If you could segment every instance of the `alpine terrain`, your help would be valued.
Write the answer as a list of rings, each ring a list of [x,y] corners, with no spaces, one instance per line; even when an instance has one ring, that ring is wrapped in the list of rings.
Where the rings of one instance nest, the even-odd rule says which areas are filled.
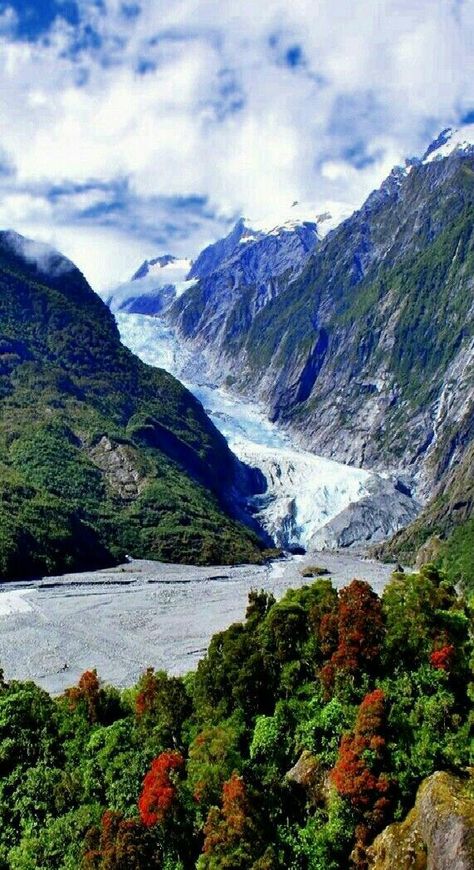
[[[243,459],[261,468],[267,481],[267,500],[274,505],[275,487],[286,496],[288,510],[279,512],[279,525],[294,532],[280,537],[280,542],[326,547],[381,540],[402,526],[410,526],[384,551],[411,559],[428,538],[444,537],[472,515],[472,442],[474,431],[474,125],[443,131],[422,156],[397,167],[356,213],[348,217],[312,214],[295,203],[285,224],[253,227],[241,219],[228,236],[205,249],[192,264],[169,257],[145,262],[132,281],[110,294],[108,302],[117,317],[123,340],[150,362],[157,361],[184,379],[194,391],[209,386],[204,402],[217,420],[232,401],[238,402],[237,418],[242,427],[242,402],[250,398],[277,427],[279,443],[296,450],[272,471],[263,450],[249,446],[252,438],[233,437],[232,446]],[[314,506],[320,492],[332,489],[321,469],[305,467],[293,489],[287,471],[290,462],[296,468],[314,454],[345,464],[347,480],[360,480],[324,517],[308,517],[301,503],[307,497]],[[268,518],[268,508],[260,517],[275,538],[275,517]],[[428,505],[413,528],[409,525],[422,504]],[[357,468],[372,474],[357,479]]]

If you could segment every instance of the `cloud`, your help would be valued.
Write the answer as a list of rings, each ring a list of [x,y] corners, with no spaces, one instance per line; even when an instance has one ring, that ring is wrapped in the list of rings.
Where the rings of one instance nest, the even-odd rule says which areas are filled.
[[[381,0],[377,4],[344,0],[268,0],[253,7],[216,0],[171,0],[166,4],[112,0],[47,0],[42,18],[26,22],[22,2],[0,4],[0,108],[3,121],[0,144],[0,223],[58,245],[74,258],[97,287],[127,277],[140,260],[167,251],[191,255],[222,232],[240,214],[259,216],[282,212],[295,200],[314,202],[315,211],[323,211],[329,201],[345,201],[356,207],[393,166],[411,154],[423,152],[432,136],[474,110],[474,5],[442,0]]]

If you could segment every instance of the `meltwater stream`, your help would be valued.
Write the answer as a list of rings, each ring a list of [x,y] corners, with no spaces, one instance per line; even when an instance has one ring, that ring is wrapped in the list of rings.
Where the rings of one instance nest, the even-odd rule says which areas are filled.
[[[368,494],[367,483],[372,476],[369,472],[320,457],[293,445],[289,436],[269,421],[264,412],[258,405],[238,398],[223,388],[212,385],[209,372],[205,371],[201,361],[182,346],[171,328],[158,317],[118,312],[116,317],[122,341],[147,364],[163,368],[180,379],[201,402],[216,426],[226,437],[233,452],[248,465],[259,468],[266,478],[268,487],[264,495],[255,498],[256,516],[277,544],[286,548],[299,547],[307,548],[313,534],[353,502],[357,502]]]

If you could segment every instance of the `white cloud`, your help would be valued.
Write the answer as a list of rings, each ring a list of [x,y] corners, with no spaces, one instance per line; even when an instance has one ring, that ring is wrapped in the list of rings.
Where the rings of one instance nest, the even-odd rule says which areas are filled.
[[[54,243],[75,259],[98,287],[124,277],[144,258],[164,250],[192,254],[234,215],[280,212],[294,200],[313,201],[318,212],[331,200],[342,200],[356,207],[397,161],[424,149],[430,136],[474,107],[474,4],[456,4],[443,0],[378,0],[350,0],[270,0],[249,6],[220,0],[171,0],[166,5],[143,0],[141,14],[130,20],[123,17],[119,0],[107,0],[105,15],[84,0],[83,13],[90,16],[102,44],[70,55],[77,32],[58,21],[47,42],[21,43],[4,35],[0,48],[0,147],[16,168],[16,176],[5,177],[0,205],[0,223]],[[157,211],[156,238],[160,248],[152,250],[153,201],[193,196],[206,197],[218,220],[197,215],[186,223],[187,240],[169,229],[165,205]],[[114,185],[125,178],[135,203],[141,202],[145,223],[124,228],[123,213],[111,213],[83,214],[107,201],[106,185]],[[71,186],[70,194],[57,199],[46,196],[47,188],[58,185]],[[13,14],[1,21],[13,27]],[[360,151],[360,163],[353,156],[354,148]],[[139,75],[140,64],[149,71]]]

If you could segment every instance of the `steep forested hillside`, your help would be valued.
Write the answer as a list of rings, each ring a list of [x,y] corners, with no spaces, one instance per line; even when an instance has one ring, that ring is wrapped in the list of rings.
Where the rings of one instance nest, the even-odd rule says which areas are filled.
[[[416,575],[395,574],[380,599],[364,581],[356,580],[337,593],[327,578],[289,593],[277,603],[266,592],[251,592],[245,621],[214,637],[196,672],[181,679],[148,669],[135,687],[121,692],[101,684],[94,670],[85,672],[77,685],[55,700],[31,683],[0,682],[0,867],[10,870],[268,870],[396,870],[473,866],[474,799],[470,747],[472,720],[472,640],[469,636],[469,610],[443,575],[430,567]],[[415,808],[406,818],[420,786]]]
[[[127,554],[174,561],[227,562],[260,558],[260,545],[254,534],[228,516],[232,497],[250,482],[228,448],[226,442],[207,417],[200,403],[169,374],[147,367],[122,346],[113,317],[72,263],[9,232],[0,234],[0,577],[8,577],[88,567],[108,563]]]

